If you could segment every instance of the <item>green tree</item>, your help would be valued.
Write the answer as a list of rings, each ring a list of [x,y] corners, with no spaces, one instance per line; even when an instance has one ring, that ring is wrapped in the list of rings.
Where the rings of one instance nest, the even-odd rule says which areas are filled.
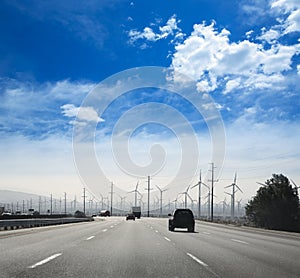
[[[270,229],[292,231],[296,231],[299,227],[299,200],[297,188],[293,188],[287,177],[281,174],[279,175],[273,174],[271,179],[267,180],[264,186],[260,187],[256,195],[250,200],[246,206],[246,214],[249,220],[257,226]]]

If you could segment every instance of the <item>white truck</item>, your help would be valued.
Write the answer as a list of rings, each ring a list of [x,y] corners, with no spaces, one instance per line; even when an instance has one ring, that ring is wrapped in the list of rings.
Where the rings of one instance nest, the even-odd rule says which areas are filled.
[[[139,206],[135,206],[137,207],[132,207],[131,211],[135,216],[136,218],[140,219],[141,215],[141,207]]]

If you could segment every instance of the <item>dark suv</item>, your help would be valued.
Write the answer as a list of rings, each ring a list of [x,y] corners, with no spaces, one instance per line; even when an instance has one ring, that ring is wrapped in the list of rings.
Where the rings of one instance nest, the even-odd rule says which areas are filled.
[[[194,218],[193,213],[190,209],[176,209],[173,214],[173,215],[169,220],[169,229],[170,231],[174,231],[175,228],[187,228],[189,232],[194,232],[195,228],[195,222]]]

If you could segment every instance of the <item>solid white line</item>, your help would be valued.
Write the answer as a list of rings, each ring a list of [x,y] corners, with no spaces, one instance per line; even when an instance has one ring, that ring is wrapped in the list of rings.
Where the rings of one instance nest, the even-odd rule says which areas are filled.
[[[233,239],[231,239],[232,241],[244,244],[248,245],[250,244],[244,241]]]
[[[56,254],[55,254],[35,264],[31,266],[28,267],[30,268],[34,268],[38,266],[42,265],[56,258],[57,257],[62,255],[62,253],[58,253]]]
[[[193,255],[189,253],[186,254],[198,263],[202,265],[203,266],[207,267],[208,265]]]
[[[86,239],[87,240],[89,240],[95,237],[96,236],[91,236]]]
[[[171,241],[169,238],[165,237],[164,237],[167,241]]]
[[[103,229],[102,232],[106,232],[107,230],[108,229]]]

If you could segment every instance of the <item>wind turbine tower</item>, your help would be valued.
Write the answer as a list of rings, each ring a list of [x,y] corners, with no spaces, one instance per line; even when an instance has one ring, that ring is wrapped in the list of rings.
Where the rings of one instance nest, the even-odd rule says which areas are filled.
[[[160,218],[162,215],[162,199],[163,201],[162,197],[162,193],[168,189],[162,189],[158,186],[156,184],[156,186],[160,192]]]
[[[234,220],[235,214],[235,193],[238,191],[242,192],[243,194],[243,192],[240,188],[236,183],[237,177],[237,173],[235,173],[234,180],[232,184],[225,187],[226,188],[232,187],[232,192],[231,194],[226,192],[225,193],[231,196],[231,219]]]

